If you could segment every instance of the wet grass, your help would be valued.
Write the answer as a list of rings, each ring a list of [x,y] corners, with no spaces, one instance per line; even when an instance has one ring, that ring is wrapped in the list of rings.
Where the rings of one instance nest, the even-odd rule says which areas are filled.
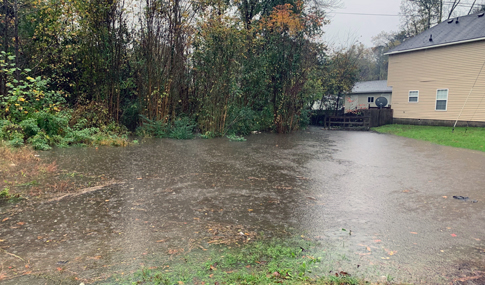
[[[471,127],[466,128],[464,127],[457,127],[452,133],[452,127],[429,126],[403,125],[393,124],[391,125],[387,125],[371,129],[380,133],[386,133],[421,140],[428,141],[436,144],[469,149],[475,150],[485,151],[485,128]]]
[[[314,250],[317,245],[313,242],[297,239],[273,239],[269,241],[258,241],[240,246],[213,245],[208,249],[193,252],[174,258],[172,262],[163,264],[157,267],[144,268],[137,271],[130,276],[124,277],[118,276],[102,284],[277,284],[281,283],[288,284],[370,284],[362,279],[354,277],[346,272],[330,269],[329,265],[324,256],[313,256],[320,251]]]
[[[24,146],[17,148],[8,146],[0,142],[0,204],[6,202],[16,202],[34,197],[39,198],[44,197],[49,198],[53,196],[60,195],[97,184],[103,178],[97,177],[85,177],[81,174],[77,174],[76,177],[64,175],[61,170],[59,170],[56,162],[43,162],[31,146]]]

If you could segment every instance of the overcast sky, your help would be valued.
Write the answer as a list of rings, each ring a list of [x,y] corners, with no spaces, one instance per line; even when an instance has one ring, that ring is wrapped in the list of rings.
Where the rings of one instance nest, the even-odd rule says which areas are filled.
[[[357,15],[355,14],[382,14],[399,15],[401,0],[342,0],[342,7],[333,11],[330,15],[332,22],[324,27],[325,34],[324,38],[325,42],[335,46],[347,46],[358,40],[368,47],[372,47],[372,38],[382,31],[398,31],[400,22],[398,16]],[[340,14],[342,13],[350,13],[348,14]]]

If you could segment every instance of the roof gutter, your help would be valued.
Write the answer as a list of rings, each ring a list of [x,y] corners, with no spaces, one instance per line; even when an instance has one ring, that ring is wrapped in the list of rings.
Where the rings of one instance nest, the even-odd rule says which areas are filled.
[[[480,37],[482,38],[478,38],[460,41],[448,43],[440,44],[432,46],[424,47],[422,47],[411,49],[399,51],[385,53],[384,55],[392,55],[402,53],[410,52],[414,51],[423,50],[441,47],[447,46],[460,44],[473,42],[485,40],[485,37]]]
[[[359,91],[355,92],[351,92],[348,94],[365,94],[382,93],[392,93],[392,90],[376,90],[374,91],[363,91],[365,92]]]

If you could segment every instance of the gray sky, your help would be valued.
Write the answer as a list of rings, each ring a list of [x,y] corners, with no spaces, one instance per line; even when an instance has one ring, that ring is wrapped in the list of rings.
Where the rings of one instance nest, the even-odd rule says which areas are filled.
[[[397,31],[399,27],[399,17],[395,16],[358,15],[352,14],[339,14],[342,13],[372,14],[386,14],[399,15],[401,0],[342,0],[342,7],[334,10],[331,14],[331,23],[323,28],[325,32],[323,39],[332,46],[347,46],[358,40],[368,47],[372,47],[372,38],[382,31]]]

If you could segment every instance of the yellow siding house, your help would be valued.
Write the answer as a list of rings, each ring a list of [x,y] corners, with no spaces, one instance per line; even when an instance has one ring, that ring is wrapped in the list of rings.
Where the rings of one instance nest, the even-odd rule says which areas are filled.
[[[458,119],[458,125],[485,126],[485,13],[481,13],[452,19],[445,21],[415,37],[408,40],[389,52],[388,86],[392,86],[392,106],[394,110],[394,123],[441,125],[453,125]]]

